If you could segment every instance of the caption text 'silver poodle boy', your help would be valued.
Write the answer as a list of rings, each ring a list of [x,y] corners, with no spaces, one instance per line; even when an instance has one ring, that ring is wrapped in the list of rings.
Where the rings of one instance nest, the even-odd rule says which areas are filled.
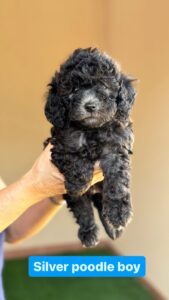
[[[65,63],[61,65],[59,72],[56,72],[49,86],[50,86],[45,107],[45,113],[48,121],[52,123],[51,136],[46,143],[50,141],[53,145],[52,152],[52,163],[58,167],[65,177],[65,186],[68,193],[64,196],[68,206],[72,212],[79,226],[79,230],[78,235],[83,245],[88,247],[96,245],[98,241],[98,228],[94,221],[93,204],[97,208],[101,221],[109,237],[113,239],[117,238],[122,232],[132,216],[132,208],[130,190],[130,156],[132,152],[133,137],[132,124],[130,118],[130,112],[134,102],[135,96],[135,92],[132,86],[132,79],[123,74],[118,67],[107,54],[101,52],[97,49],[88,48],[75,50]],[[104,181],[89,188],[92,177],[94,165],[96,161],[100,161],[100,165],[103,171],[104,177]]]

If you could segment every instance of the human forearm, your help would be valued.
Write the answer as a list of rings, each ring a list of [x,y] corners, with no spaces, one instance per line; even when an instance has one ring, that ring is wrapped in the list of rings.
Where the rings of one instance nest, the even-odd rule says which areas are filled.
[[[54,216],[63,205],[64,201],[59,201],[55,204],[51,202],[50,198],[46,199],[45,199],[29,208],[26,212],[21,215],[17,220],[6,229],[6,241],[9,243],[17,243],[23,241],[23,240],[32,236],[39,232],[39,231],[43,229],[46,225]]]
[[[1,190],[0,191],[0,231],[2,231],[12,223],[31,206],[36,203],[45,198],[45,195],[42,193],[37,189],[35,184],[34,184],[31,172],[29,172],[20,179],[14,183],[5,188]]]

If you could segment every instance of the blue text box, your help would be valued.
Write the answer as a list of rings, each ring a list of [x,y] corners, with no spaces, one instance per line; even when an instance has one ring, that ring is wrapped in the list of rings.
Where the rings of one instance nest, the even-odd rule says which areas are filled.
[[[146,272],[146,261],[144,256],[30,256],[29,259],[29,276],[34,277],[144,277]]]

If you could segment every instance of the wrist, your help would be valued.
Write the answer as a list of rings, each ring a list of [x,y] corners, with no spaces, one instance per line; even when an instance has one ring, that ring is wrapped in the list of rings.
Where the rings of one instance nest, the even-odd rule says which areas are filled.
[[[38,192],[35,187],[30,173],[28,172],[22,177],[18,180],[0,191],[0,198],[1,202],[0,209],[0,231],[4,230],[6,228],[12,223],[28,209],[28,208],[42,200],[43,200],[43,195]]]

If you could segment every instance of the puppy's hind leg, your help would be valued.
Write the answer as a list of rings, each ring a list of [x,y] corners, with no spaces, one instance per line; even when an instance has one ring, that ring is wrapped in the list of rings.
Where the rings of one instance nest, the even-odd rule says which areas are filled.
[[[98,239],[98,228],[96,224],[95,223],[93,209],[90,198],[87,194],[87,193],[77,198],[73,198],[73,197],[68,195],[68,194],[64,195],[64,197],[67,203],[67,206],[73,214],[76,220],[76,223],[80,225],[79,226],[78,236],[81,241],[83,246],[88,247],[92,247],[97,245],[99,240]]]

